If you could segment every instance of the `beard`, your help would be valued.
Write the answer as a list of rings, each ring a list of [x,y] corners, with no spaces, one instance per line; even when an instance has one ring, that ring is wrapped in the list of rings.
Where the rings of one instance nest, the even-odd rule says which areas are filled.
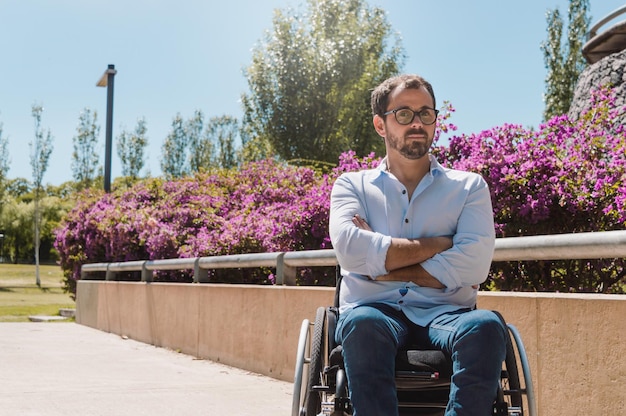
[[[414,160],[419,159],[428,154],[431,145],[433,141],[431,137],[428,136],[428,133],[421,129],[414,129],[406,132],[405,137],[401,137],[390,134],[386,137],[386,139],[390,148],[395,150],[408,159]],[[413,134],[421,134],[426,135],[426,140],[422,141],[413,139],[407,140],[406,135],[410,135]]]

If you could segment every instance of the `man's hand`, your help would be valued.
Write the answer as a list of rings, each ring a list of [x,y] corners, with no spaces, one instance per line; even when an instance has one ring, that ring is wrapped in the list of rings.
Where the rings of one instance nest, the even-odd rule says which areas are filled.
[[[361,229],[369,231],[373,231],[369,225],[361,216],[357,214],[353,217],[352,221],[354,225]]]

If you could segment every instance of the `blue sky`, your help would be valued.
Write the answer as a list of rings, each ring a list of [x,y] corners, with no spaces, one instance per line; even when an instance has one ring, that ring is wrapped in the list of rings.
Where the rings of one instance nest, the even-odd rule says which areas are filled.
[[[0,121],[3,125],[3,135],[9,139],[10,167],[8,178],[22,177],[32,180],[28,143],[33,140],[34,127],[31,108],[34,103],[44,106],[41,125],[52,132],[54,148],[43,182],[57,185],[72,179],[71,158],[80,112],[87,107],[98,112],[103,162],[106,109],[106,90],[95,85],[109,64],[116,65],[113,135],[134,128],[138,118],[145,117],[148,129],[147,165],[142,172],[160,176],[159,159],[163,142],[177,113],[189,119],[198,108],[207,118],[224,115],[241,116],[240,95],[248,91],[243,69],[251,63],[251,50],[267,30],[271,31],[274,8],[302,7],[306,0],[234,0],[219,2],[211,0],[0,0]],[[547,38],[545,11],[558,8],[567,23],[568,0],[529,0],[523,1],[467,0],[368,0],[369,4],[386,10],[393,29],[400,34],[407,56],[404,72],[419,73],[432,82],[439,102],[448,100],[457,109],[452,119],[462,133],[473,133],[506,123],[537,127],[541,123],[546,72],[539,44]],[[624,4],[623,0],[591,0],[591,25]],[[120,176],[120,164],[113,150],[112,177]]]

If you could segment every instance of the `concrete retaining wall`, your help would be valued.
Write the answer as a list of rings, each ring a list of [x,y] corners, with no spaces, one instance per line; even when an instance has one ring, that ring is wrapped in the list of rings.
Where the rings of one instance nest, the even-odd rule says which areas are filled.
[[[333,304],[334,288],[204,284],[144,283],[82,280],[77,285],[77,323],[155,345],[288,381],[293,381],[296,350],[301,323],[304,318],[313,320],[317,306]],[[626,363],[624,358],[626,323],[626,295],[582,295],[493,292],[481,292],[478,307],[498,310],[521,331],[531,366],[540,415],[581,415],[626,414]]]

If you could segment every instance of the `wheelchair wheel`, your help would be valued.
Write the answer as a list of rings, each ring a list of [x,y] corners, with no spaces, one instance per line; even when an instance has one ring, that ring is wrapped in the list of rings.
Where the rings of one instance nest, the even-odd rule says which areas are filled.
[[[310,350],[310,322],[308,319],[304,319],[301,326],[296,356],[296,361],[294,377],[294,383],[292,403],[292,409],[291,416],[300,416],[304,411],[303,400],[306,395],[305,388],[306,387],[303,383],[304,378],[308,378],[306,368],[310,360],[307,356]]]
[[[304,402],[305,406],[305,416],[316,416],[321,410],[321,401],[320,392],[314,390],[314,386],[319,386],[321,381],[321,374],[324,360],[323,355],[325,351],[324,345],[325,331],[326,311],[326,307],[319,307],[316,312],[316,316],[313,328],[313,336],[311,342],[311,351],[307,385]]]
[[[527,356],[526,351],[519,332],[515,326],[509,323],[507,327],[514,343],[516,353],[516,364],[518,359],[522,369],[523,379],[523,387],[521,381],[519,371],[517,371],[517,383],[516,385],[520,393],[520,401],[524,404],[523,398],[525,397],[526,407],[527,412],[525,413],[529,416],[538,416],[536,400],[534,393],[534,389],[530,367]]]
[[[494,408],[494,415],[519,416],[537,416],[533,391],[532,381],[524,347],[515,326],[506,323],[507,332],[506,349],[506,356],[502,373],[500,386]],[[521,364],[523,372],[523,380],[522,378],[517,363]]]
[[[516,408],[523,409],[522,393],[520,379],[517,364],[517,359],[510,335],[507,337],[506,348],[506,356],[505,360],[506,376],[506,384],[503,388],[506,392],[510,402],[510,406]]]

